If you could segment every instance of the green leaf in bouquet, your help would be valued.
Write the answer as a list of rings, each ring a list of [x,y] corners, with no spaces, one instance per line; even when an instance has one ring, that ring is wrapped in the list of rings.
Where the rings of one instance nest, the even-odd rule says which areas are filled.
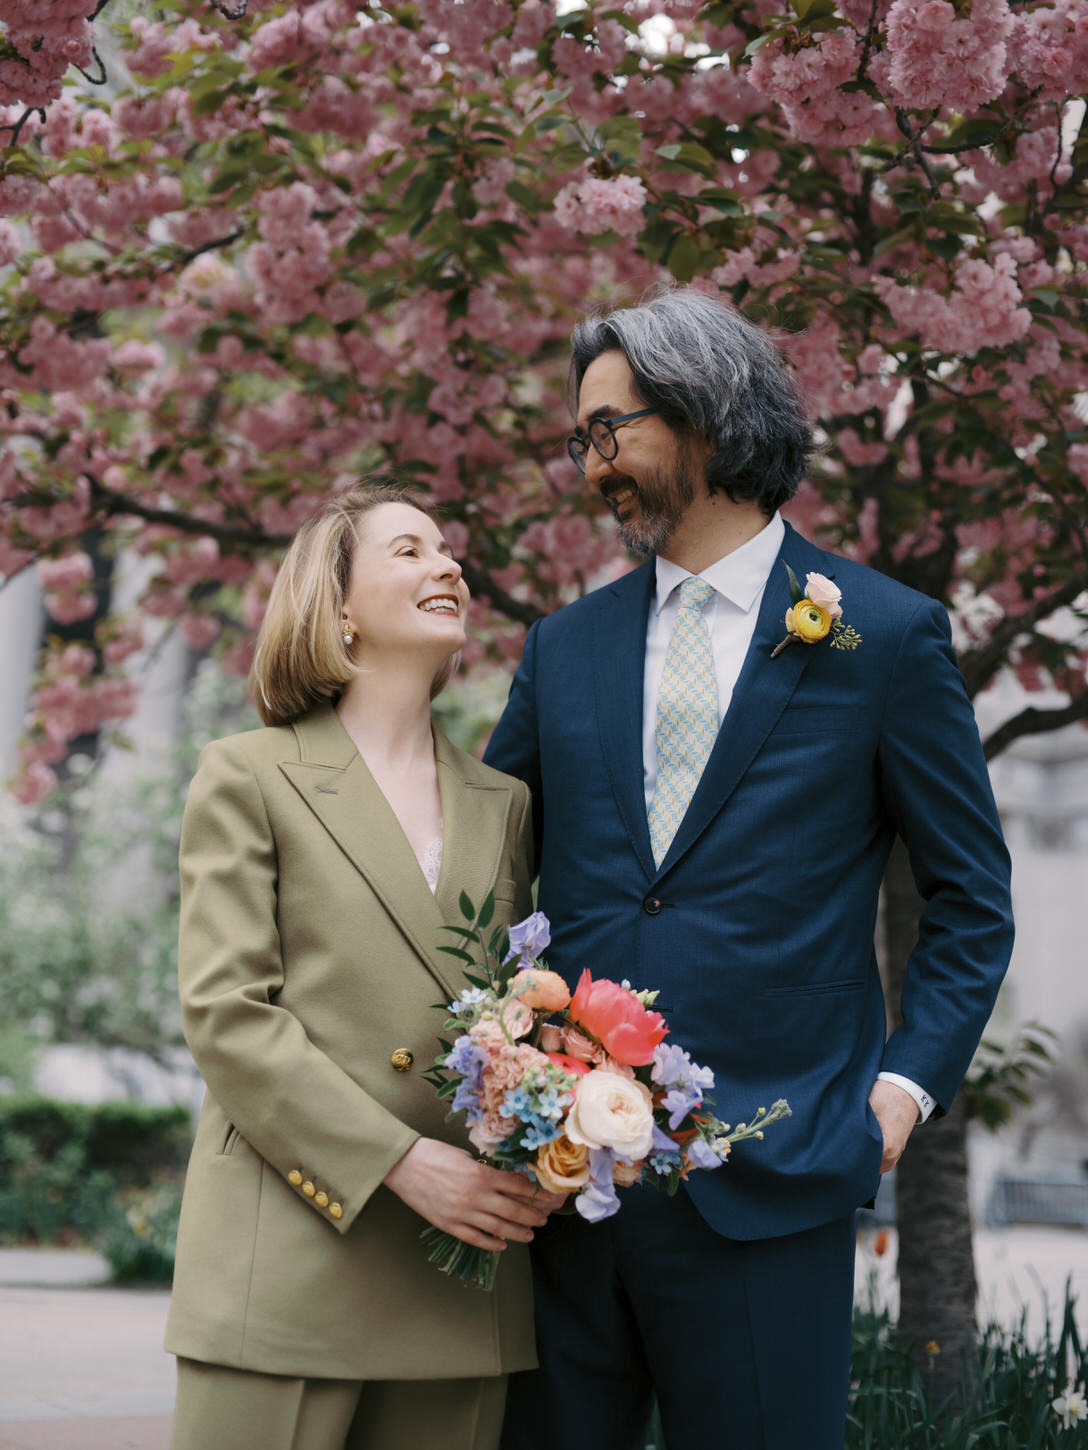
[[[476,910],[472,901],[465,891],[461,890],[459,897],[459,907],[464,918],[471,923],[476,923]]]
[[[788,575],[791,599],[791,603],[795,605],[801,601],[805,596],[795,572],[789,564],[783,561]]]
[[[465,972],[465,979],[470,985],[478,989],[485,991],[489,989],[490,984],[487,979]]]
[[[442,945],[437,948],[438,951],[451,955],[470,965],[475,965],[475,958],[469,953],[458,947]],[[442,1004],[444,1007],[448,1004]]]
[[[481,931],[486,929],[490,924],[494,915],[495,901],[493,892],[489,892],[481,906],[479,913],[476,919],[476,925]]]
[[[458,934],[464,942],[471,942],[482,946],[482,942],[477,932],[469,928],[444,925],[439,929]]]

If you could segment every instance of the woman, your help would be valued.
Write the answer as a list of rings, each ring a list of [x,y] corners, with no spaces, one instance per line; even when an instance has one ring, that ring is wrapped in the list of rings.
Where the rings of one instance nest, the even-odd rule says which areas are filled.
[[[422,1072],[435,1058],[439,1004],[460,990],[455,959],[440,953],[443,921],[456,921],[461,890],[478,903],[493,890],[498,916],[508,922],[529,914],[529,807],[528,789],[455,749],[431,724],[430,700],[448,680],[463,642],[468,592],[438,526],[422,507],[393,491],[356,488],[332,501],[295,539],[276,582],[259,638],[252,682],[267,728],[217,742],[204,750],[186,807],[181,846],[180,987],[186,1036],[208,1088],[187,1177],[166,1346],[179,1357],[174,1450],[378,1450],[395,1444],[489,1450],[498,1440],[506,1373],[534,1364],[526,1244],[558,1200],[472,1159]],[[506,1250],[493,1295],[468,1291],[432,1268],[418,1234],[427,1221],[483,1248]]]

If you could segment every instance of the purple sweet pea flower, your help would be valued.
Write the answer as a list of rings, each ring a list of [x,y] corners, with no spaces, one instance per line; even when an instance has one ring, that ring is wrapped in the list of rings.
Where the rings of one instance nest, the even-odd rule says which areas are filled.
[[[486,1053],[469,1034],[463,1034],[455,1040],[453,1048],[444,1060],[443,1065],[466,1079],[474,1089],[478,1089],[481,1083],[484,1064],[486,1060]]]
[[[527,957],[538,958],[550,943],[550,922],[543,912],[538,911],[509,929],[509,942],[510,948],[506,960],[516,956],[523,960]]]
[[[678,1153],[680,1149],[678,1144],[659,1127],[655,1121],[653,1128],[652,1149],[658,1153]]]
[[[620,1207],[620,1202],[613,1183],[614,1153],[609,1149],[589,1149],[590,1182],[575,1199],[576,1211],[588,1222],[598,1222],[616,1213]]]
[[[691,1110],[701,1104],[702,1096],[698,1089],[674,1087],[662,1099],[661,1106],[669,1112],[669,1128],[676,1130]]]
[[[692,1062],[689,1054],[676,1044],[661,1043],[655,1048],[651,1079],[661,1087],[695,1089],[702,1093],[714,1088],[714,1075],[712,1069],[700,1067]]]
[[[688,1145],[686,1149],[686,1158],[693,1168],[712,1170],[720,1167],[722,1161],[708,1142],[697,1135]]]

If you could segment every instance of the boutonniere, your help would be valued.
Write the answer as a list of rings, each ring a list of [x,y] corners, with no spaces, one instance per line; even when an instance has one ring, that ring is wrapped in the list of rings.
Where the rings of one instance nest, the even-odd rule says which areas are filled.
[[[862,642],[860,634],[842,621],[841,592],[831,580],[818,573],[807,573],[804,591],[790,565],[786,563],[792,604],[785,614],[786,636],[773,650],[771,658],[776,658],[794,639],[811,646],[831,634],[831,648],[853,651]]]

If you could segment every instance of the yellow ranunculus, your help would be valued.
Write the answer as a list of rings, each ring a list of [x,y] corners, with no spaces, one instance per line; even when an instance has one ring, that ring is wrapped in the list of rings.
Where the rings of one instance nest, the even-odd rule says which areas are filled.
[[[803,599],[786,612],[785,623],[788,631],[803,642],[811,644],[823,639],[831,630],[832,615],[825,609],[807,599]]]

